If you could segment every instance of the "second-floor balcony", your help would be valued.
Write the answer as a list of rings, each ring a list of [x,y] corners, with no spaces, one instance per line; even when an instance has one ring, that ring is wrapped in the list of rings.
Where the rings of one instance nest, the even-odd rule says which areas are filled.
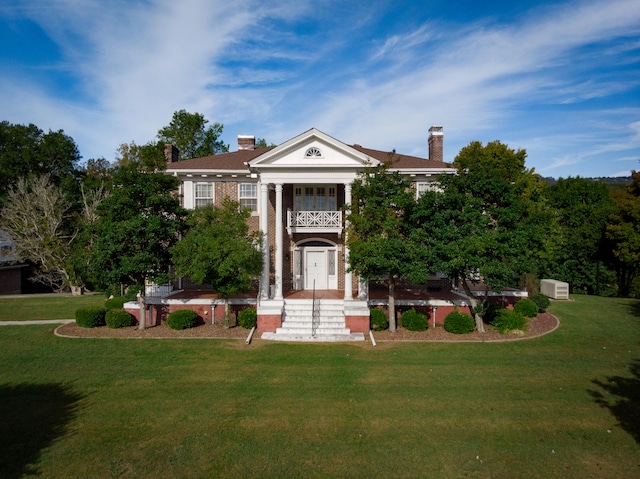
[[[287,217],[287,229],[289,234],[296,233],[307,233],[334,232],[340,234],[342,231],[342,211],[293,211],[289,210]]]

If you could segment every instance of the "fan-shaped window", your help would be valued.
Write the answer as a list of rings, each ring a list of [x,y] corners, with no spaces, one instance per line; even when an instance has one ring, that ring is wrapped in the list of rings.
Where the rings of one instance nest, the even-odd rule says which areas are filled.
[[[305,156],[305,157],[310,158],[316,157],[317,158],[322,157],[322,153],[319,149],[315,147],[311,147],[306,151]]]

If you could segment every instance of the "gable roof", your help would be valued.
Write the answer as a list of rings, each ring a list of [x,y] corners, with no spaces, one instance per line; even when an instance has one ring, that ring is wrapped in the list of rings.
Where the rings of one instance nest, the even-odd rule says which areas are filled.
[[[422,170],[426,169],[439,171],[452,168],[450,164],[425,158],[366,148],[359,145],[347,145],[316,129],[313,128],[275,147],[262,147],[251,150],[238,150],[238,151],[174,162],[167,165],[167,172],[183,173],[190,172],[198,173],[213,172],[246,174],[250,173],[250,167],[261,165],[267,166],[292,149],[313,141],[320,141],[326,145],[330,145],[341,152],[364,164],[364,160],[376,160],[372,162],[391,162],[390,169],[408,173],[418,173]]]

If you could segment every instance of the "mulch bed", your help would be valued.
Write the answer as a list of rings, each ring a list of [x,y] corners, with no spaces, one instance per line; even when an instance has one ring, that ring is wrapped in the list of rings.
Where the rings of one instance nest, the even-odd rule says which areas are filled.
[[[194,328],[178,331],[173,330],[164,324],[140,330],[136,326],[117,329],[111,329],[107,327],[87,328],[78,327],[74,322],[60,326],[56,330],[56,334],[63,337],[94,338],[142,339],[149,338],[221,339],[246,340],[250,331],[241,327],[233,327],[225,328],[223,324],[203,324]],[[395,332],[384,331],[372,333],[376,342],[401,341],[470,342],[505,341],[525,339],[539,336],[551,332],[559,326],[559,322],[556,317],[548,313],[543,313],[530,320],[525,331],[519,334],[507,334],[503,335],[490,326],[486,326],[487,332],[483,334],[476,332],[461,335],[449,333],[440,325],[429,327],[427,331],[415,332],[400,328]],[[258,340],[262,333],[258,329],[253,336],[253,340]],[[370,338],[365,335],[366,341]]]

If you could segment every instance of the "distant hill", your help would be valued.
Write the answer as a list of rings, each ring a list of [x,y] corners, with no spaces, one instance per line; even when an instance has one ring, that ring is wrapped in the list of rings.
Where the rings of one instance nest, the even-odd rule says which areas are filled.
[[[589,180],[602,182],[609,185],[614,186],[623,186],[632,183],[632,176],[627,177],[609,177],[587,178]],[[545,177],[544,180],[550,185],[557,183],[557,179],[552,177]]]

